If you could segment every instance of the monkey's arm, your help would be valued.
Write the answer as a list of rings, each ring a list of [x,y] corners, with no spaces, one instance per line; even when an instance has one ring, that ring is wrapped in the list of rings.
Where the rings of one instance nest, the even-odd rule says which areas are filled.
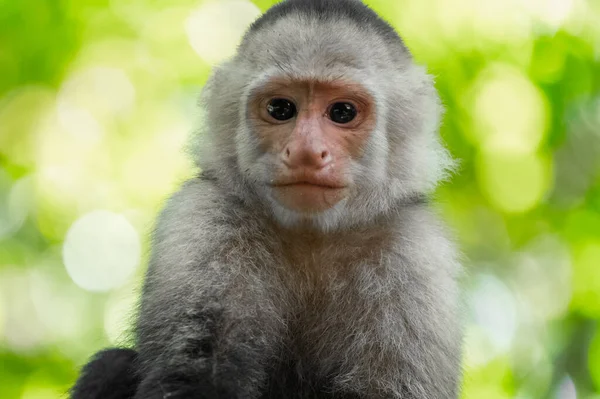
[[[143,379],[137,394],[137,399],[170,398],[251,398],[257,396],[267,377],[265,367],[276,351],[283,326],[279,312],[273,301],[268,279],[262,273],[263,262],[268,262],[268,251],[261,251],[260,243],[253,241],[251,248],[247,240],[254,232],[244,229],[247,223],[237,224],[240,215],[233,211],[228,201],[211,182],[198,180],[189,182],[169,202],[159,221],[154,240],[154,248],[144,290],[137,330],[137,341]]]

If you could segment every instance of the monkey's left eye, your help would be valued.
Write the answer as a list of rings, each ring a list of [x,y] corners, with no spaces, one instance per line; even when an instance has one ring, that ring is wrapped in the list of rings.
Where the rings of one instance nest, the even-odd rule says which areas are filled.
[[[330,119],[336,123],[343,124],[351,122],[357,115],[357,111],[355,107],[349,103],[339,102],[333,104],[330,109],[329,114]]]
[[[276,98],[269,101],[267,106],[267,110],[270,116],[279,121],[284,121],[288,120],[292,118],[296,115],[296,107],[294,103],[286,99],[280,98]]]

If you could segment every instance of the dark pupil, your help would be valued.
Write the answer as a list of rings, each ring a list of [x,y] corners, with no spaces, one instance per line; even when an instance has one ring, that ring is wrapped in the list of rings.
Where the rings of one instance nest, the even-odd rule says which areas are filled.
[[[294,117],[296,113],[296,108],[294,104],[288,100],[284,99],[272,99],[267,106],[267,110],[270,116],[277,120],[282,121],[288,120]]]
[[[348,103],[335,103],[331,108],[330,113],[330,117],[332,121],[342,124],[347,123],[351,121],[355,118],[356,114],[356,109],[352,104]]]

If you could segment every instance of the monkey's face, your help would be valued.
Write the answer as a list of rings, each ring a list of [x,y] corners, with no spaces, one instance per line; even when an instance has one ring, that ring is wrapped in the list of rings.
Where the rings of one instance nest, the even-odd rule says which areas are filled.
[[[258,199],[279,223],[288,226],[308,224],[322,230],[331,230],[369,222],[395,207],[398,203],[431,190],[450,164],[449,158],[437,140],[437,129],[441,108],[431,80],[424,70],[413,63],[410,55],[400,43],[348,20],[320,19],[294,14],[250,32],[241,44],[235,57],[215,70],[204,90],[203,103],[207,112],[198,164],[220,178],[222,184],[242,198]]]
[[[281,78],[274,79],[254,90],[249,100],[248,117],[264,162],[269,163],[269,173],[263,176],[270,198],[285,208],[303,214],[320,213],[333,207],[348,196],[354,183],[351,171],[352,162],[362,156],[367,141],[375,125],[375,111],[374,100],[360,84],[350,82],[336,81],[328,83],[308,80],[293,81]]]

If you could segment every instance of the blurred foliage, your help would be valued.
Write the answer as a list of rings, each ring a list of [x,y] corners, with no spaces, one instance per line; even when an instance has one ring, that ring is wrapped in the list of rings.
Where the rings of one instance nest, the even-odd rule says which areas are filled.
[[[121,0],[0,0],[0,364],[0,398],[44,399],[61,397],[74,380],[79,366],[98,348],[127,341],[127,326],[145,264],[149,229],[162,201],[193,169],[181,150],[197,119],[195,101],[212,65],[230,55],[247,24],[275,1]],[[452,153],[460,160],[460,171],[437,191],[437,205],[456,231],[465,254],[468,271],[469,324],[466,341],[464,397],[477,399],[600,398],[600,95],[600,1],[589,0],[369,0],[370,4],[399,30],[414,55],[433,74],[447,110],[441,132]]]

